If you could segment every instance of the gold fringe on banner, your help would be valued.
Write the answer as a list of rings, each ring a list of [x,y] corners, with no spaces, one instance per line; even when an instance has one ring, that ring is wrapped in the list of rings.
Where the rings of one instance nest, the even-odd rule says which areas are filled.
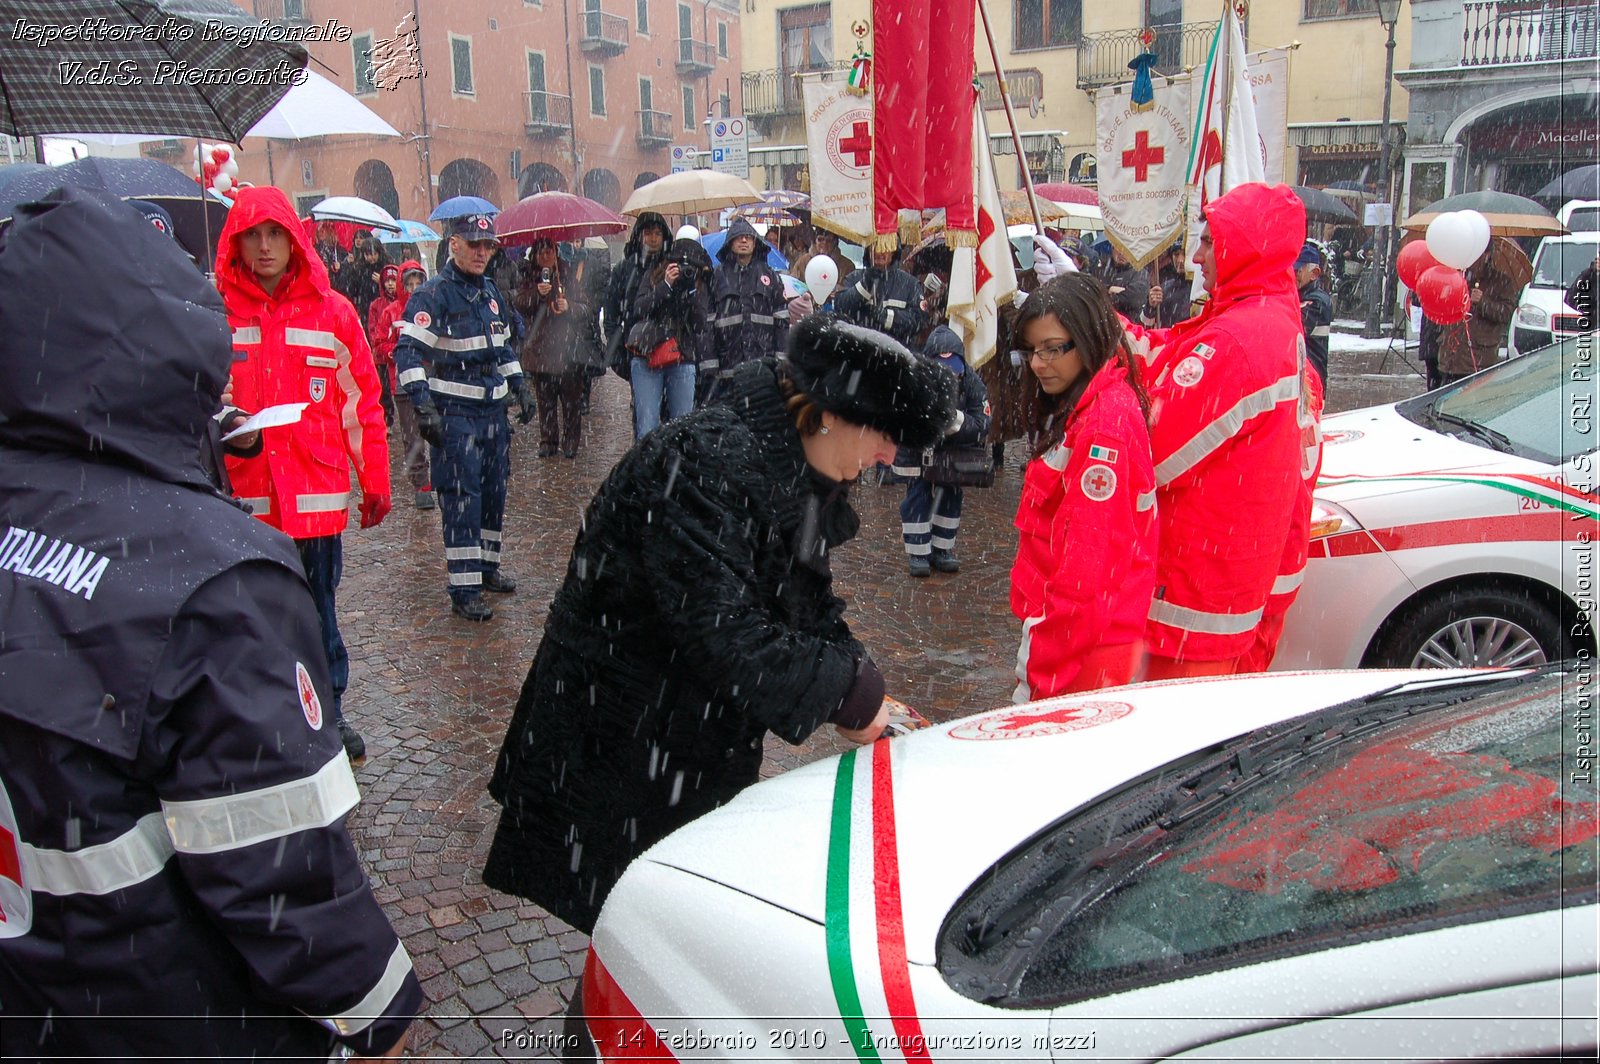
[[[897,250],[902,239],[900,233],[878,233],[873,235],[868,250],[873,251],[880,251],[893,252]]]
[[[946,230],[944,234],[947,247],[952,249],[967,248],[975,248],[979,246],[979,238],[976,230]]]

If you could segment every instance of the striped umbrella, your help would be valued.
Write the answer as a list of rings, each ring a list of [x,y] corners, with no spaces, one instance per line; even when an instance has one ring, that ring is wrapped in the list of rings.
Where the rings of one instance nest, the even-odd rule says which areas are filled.
[[[787,226],[809,219],[811,202],[808,195],[800,192],[787,190],[772,190],[761,193],[761,202],[739,208],[735,214],[753,223],[765,223],[770,225]]]

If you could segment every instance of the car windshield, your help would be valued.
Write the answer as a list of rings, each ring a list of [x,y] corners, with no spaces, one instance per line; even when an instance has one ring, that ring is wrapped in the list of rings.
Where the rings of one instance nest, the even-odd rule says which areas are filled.
[[[1577,278],[1600,254],[1600,242],[1588,243],[1545,241],[1536,254],[1532,284],[1537,287],[1568,289]]]
[[[1455,435],[1494,449],[1555,465],[1595,450],[1596,434],[1594,402],[1600,358],[1596,335],[1590,332],[1506,362],[1440,390],[1397,404],[1395,409],[1410,421],[1438,432]]]
[[[1574,233],[1600,231],[1600,207],[1584,207],[1573,210],[1566,224],[1568,231]]]
[[[1552,669],[1508,677],[1482,676],[1411,685],[1265,729],[1166,769],[1061,821],[1008,857],[963,899],[944,926],[939,963],[946,980],[965,995],[1016,1009],[1049,1007],[1214,970],[1450,924],[1464,924],[1594,899],[1600,814],[1592,775],[1576,772],[1569,721],[1590,675]]]

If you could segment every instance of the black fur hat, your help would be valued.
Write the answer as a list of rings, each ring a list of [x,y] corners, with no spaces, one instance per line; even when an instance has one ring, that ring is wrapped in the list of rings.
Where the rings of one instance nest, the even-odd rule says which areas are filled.
[[[817,313],[806,317],[789,332],[787,361],[794,384],[821,410],[831,412],[849,422],[882,431],[900,446],[918,450],[941,441],[956,412],[956,378],[932,360],[916,357],[905,347],[886,335],[850,324],[828,314]]]

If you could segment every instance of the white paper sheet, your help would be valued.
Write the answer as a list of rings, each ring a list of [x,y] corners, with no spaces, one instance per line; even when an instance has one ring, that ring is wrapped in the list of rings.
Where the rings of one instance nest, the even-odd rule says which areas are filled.
[[[292,424],[301,420],[308,403],[292,403],[272,406],[263,409],[241,423],[233,430],[222,437],[223,442],[260,429]]]

